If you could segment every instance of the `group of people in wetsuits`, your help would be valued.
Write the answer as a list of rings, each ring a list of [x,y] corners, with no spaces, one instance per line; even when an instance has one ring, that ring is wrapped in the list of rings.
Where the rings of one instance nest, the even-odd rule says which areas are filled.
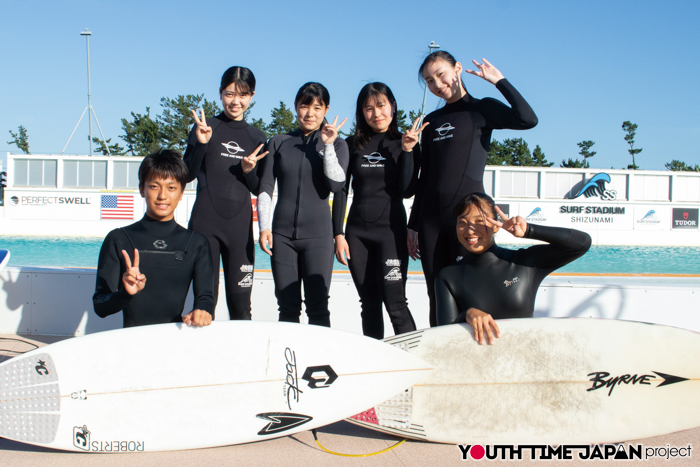
[[[231,319],[251,319],[251,295],[254,264],[253,215],[249,194],[257,196],[260,247],[270,256],[280,321],[299,322],[303,299],[310,324],[330,326],[329,293],[334,255],[349,268],[361,301],[363,334],[379,339],[384,337],[383,306],[387,309],[395,334],[416,330],[405,293],[408,258],[421,259],[429,294],[431,326],[463,321],[472,325],[478,342],[492,342],[499,332],[494,318],[533,316],[536,289],[548,273],[578,258],[590,247],[590,236],[574,230],[530,225],[521,217],[508,218],[496,208],[492,199],[484,194],[483,175],[493,129],[528,129],[537,125],[537,116],[521,95],[489,61],[473,62],[477,70],[464,70],[451,54],[440,50],[429,55],[418,71],[432,93],[446,102],[442,108],[417,121],[402,135],[396,122],[397,103],[389,87],[381,82],[364,85],[357,99],[354,134],[344,141],[337,135],[347,120],[326,120],[331,98],[326,87],[312,81],[301,86],[294,100],[298,130],[266,140],[264,133],[243,120],[255,92],[255,77],[247,67],[232,67],[223,74],[219,90],[224,112],[214,117],[193,111],[195,121],[183,160],[173,161],[169,150],[146,157],[139,173],[140,190],[148,208],[143,220],[109,234],[101,250],[94,301],[96,311],[101,317],[124,309],[124,326],[183,320],[194,325],[209,324],[216,302],[219,278],[218,263],[223,263],[226,298]],[[148,311],[139,314],[139,300],[151,307],[181,299],[163,289],[148,300],[140,299],[147,276],[158,275],[165,281],[185,264],[194,284],[195,310],[180,319],[185,297],[171,320]],[[199,184],[188,231],[175,224],[173,202],[186,183],[196,178]],[[511,105],[490,98],[476,99],[468,93],[461,79],[463,71],[493,83]],[[549,243],[515,251],[498,248],[493,237],[497,230]],[[408,221],[402,200],[415,195],[413,207]],[[344,226],[348,194],[352,187],[353,201]],[[277,202],[273,209],[272,196],[277,184]],[[332,214],[327,203],[333,192]],[[142,271],[147,259],[151,273]]]

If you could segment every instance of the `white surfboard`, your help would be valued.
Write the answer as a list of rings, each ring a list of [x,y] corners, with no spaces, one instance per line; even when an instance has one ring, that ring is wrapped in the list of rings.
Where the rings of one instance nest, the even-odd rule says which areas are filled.
[[[5,249],[0,249],[0,271],[4,268],[9,261],[10,257],[10,253],[9,250]]]
[[[517,444],[551,444],[606,443],[645,438],[700,426],[700,334],[676,328],[632,322],[594,319],[541,319],[498,320],[502,336],[494,345],[479,345],[474,341],[472,327],[465,324],[438,327],[384,339],[435,366],[435,370],[407,391],[348,420],[366,427],[399,436],[446,443]]]
[[[416,382],[431,369],[418,358],[379,341],[353,334],[321,327],[286,323],[228,321],[197,329],[179,323],[139,327],[93,334],[52,344],[14,358],[0,365],[0,437],[63,450],[94,452],[129,452],[191,449],[249,442],[284,436],[337,421],[388,398]]]

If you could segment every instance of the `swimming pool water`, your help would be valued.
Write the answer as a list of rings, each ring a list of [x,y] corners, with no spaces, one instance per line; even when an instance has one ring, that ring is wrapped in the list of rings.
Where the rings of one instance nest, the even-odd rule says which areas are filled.
[[[558,272],[583,273],[637,273],[660,274],[700,274],[700,247],[608,246],[593,246],[587,254],[570,264],[558,270]],[[5,236],[0,238],[0,248],[10,250],[11,256],[8,266],[92,267],[96,267],[102,239],[91,237],[48,237]],[[256,262],[255,269],[270,269],[269,256],[261,251],[256,244]],[[410,260],[409,271],[421,271],[420,262]],[[334,270],[347,270],[347,267],[335,261]],[[518,248],[514,245],[502,245],[511,248]]]

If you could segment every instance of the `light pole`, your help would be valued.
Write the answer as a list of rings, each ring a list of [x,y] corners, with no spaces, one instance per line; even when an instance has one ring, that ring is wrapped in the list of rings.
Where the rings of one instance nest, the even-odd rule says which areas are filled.
[[[81,31],[80,35],[86,37],[87,51],[87,65],[88,87],[88,104],[75,127],[63,149],[60,154],[63,154],[73,135],[80,123],[86,111],[88,111],[89,133],[89,138],[90,156],[93,156],[92,118],[94,117],[101,135],[103,144],[107,151],[108,155],[112,156],[106,142],[97,118],[91,103],[91,93],[90,70],[90,61],[89,38],[92,34],[86,27],[85,31]]]
[[[90,69],[90,59],[89,42],[89,38],[92,34],[87,27],[84,31],[79,34],[86,37],[87,53],[87,66],[88,88],[88,107],[92,112],[91,97],[91,92]],[[89,115],[88,121],[89,123],[89,132],[90,152],[90,156],[94,155],[93,154],[92,143],[92,120]]]

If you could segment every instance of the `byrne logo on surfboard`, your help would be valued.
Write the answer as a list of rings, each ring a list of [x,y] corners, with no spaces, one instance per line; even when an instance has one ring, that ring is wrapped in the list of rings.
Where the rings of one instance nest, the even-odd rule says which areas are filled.
[[[329,364],[321,366],[308,367],[305,372],[302,378],[308,382],[308,386],[313,389],[329,387],[338,377],[338,376]]]
[[[593,391],[604,387],[609,389],[608,397],[610,396],[615,386],[623,384],[632,385],[640,384],[641,385],[650,385],[655,380],[661,379],[663,380],[656,388],[688,380],[688,378],[679,377],[659,372],[653,371],[657,376],[647,374],[641,375],[636,374],[632,375],[627,374],[619,376],[613,377],[607,372],[594,372],[587,375],[593,377],[589,380],[594,384],[586,391]]]

